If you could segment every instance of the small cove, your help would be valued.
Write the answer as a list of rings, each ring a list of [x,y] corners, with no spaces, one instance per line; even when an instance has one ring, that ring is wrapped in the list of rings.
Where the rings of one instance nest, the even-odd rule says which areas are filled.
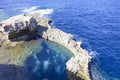
[[[33,75],[30,77],[33,77],[29,80],[34,80],[32,79],[37,80],[67,80],[66,62],[73,56],[71,52],[65,48],[64,47],[52,42],[43,40],[44,39],[38,39],[40,43],[40,46],[42,46],[42,49],[38,51],[37,50],[33,52],[33,53],[30,57],[29,56],[25,62],[25,68],[27,68],[28,72],[29,72]]]

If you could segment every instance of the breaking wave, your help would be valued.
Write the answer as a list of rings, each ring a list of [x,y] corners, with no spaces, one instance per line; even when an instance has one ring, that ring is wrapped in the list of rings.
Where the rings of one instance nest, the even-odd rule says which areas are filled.
[[[25,8],[20,11],[24,13],[29,13],[29,12],[37,10],[39,7],[40,6],[33,6],[29,8]]]
[[[23,10],[20,11],[23,13],[28,14],[39,13],[40,14],[39,17],[42,17],[47,16],[53,13],[55,11],[52,9],[39,9],[39,6],[34,6],[32,7],[23,9]]]
[[[100,69],[99,64],[97,63],[93,64],[92,65],[90,71],[91,72],[91,76],[92,80],[120,80],[120,78],[118,78],[110,77],[104,70]]]

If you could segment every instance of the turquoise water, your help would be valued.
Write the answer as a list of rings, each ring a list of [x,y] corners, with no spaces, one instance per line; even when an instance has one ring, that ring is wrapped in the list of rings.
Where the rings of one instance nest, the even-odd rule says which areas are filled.
[[[49,16],[50,17],[53,19],[53,26],[58,28],[66,32],[73,34],[76,40],[82,41],[82,47],[88,51],[93,57],[91,64],[90,70],[92,79],[95,80],[120,80],[120,66],[119,68],[120,62],[120,34],[120,5],[120,0],[77,0],[73,1],[67,0],[54,0],[56,1],[48,0],[0,0],[0,20],[3,20],[11,16],[21,13],[26,13],[22,11],[26,9],[24,8],[27,8],[30,10],[29,8],[31,8],[35,5],[36,9],[47,9],[49,8],[54,10],[54,13]]]
[[[63,47],[55,43],[47,41],[40,39],[39,38],[40,44],[41,47],[42,45],[42,50],[34,52],[33,55],[32,55],[29,57],[28,58],[25,62],[26,66],[25,67],[29,70],[27,71],[31,72],[32,76],[30,80],[67,80],[66,64],[67,61],[73,56],[72,53]]]

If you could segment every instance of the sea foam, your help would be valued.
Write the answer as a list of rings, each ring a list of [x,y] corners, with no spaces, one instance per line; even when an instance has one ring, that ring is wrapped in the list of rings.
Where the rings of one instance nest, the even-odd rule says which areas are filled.
[[[33,6],[29,8],[25,8],[20,11],[24,13],[29,13],[29,12],[37,10],[39,7],[40,6]]]
[[[37,10],[29,12],[29,14],[36,13],[40,13],[39,17],[42,17],[47,16],[53,13],[55,11],[52,9],[40,9],[42,10]]]
[[[23,13],[28,14],[39,13],[40,14],[39,17],[42,17],[47,16],[53,13],[55,11],[52,9],[39,9],[38,10],[39,6],[34,6],[32,7],[23,9],[23,10],[20,11]]]

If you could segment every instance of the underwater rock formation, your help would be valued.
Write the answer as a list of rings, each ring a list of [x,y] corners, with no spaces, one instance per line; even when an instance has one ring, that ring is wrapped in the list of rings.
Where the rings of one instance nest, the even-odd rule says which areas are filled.
[[[0,22],[0,44],[3,48],[4,45],[6,50],[7,51],[13,47],[15,47],[17,44],[22,43],[26,40],[30,38],[36,36],[34,35],[38,35],[47,40],[52,41],[61,45],[66,48],[72,52],[74,56],[66,63],[68,74],[68,78],[71,80],[70,78],[71,74],[76,75],[76,77],[78,77],[76,80],[78,80],[78,78],[81,80],[90,80],[88,66],[88,64],[91,58],[85,50],[84,50],[80,47],[81,43],[82,42],[78,42],[74,40],[73,39],[73,35],[66,33],[58,29],[54,28],[51,27],[49,23],[52,21],[49,19],[44,19],[36,16],[40,15],[36,13],[36,14],[25,15],[21,15],[15,16],[11,18],[4,21]],[[13,62],[13,63],[11,61],[11,64],[15,64],[17,65],[19,64]],[[22,62],[24,62],[25,59],[24,58]],[[12,60],[16,60],[16,57],[15,59]],[[26,57],[30,55],[25,56]],[[25,54],[27,54],[26,52]],[[5,56],[4,54],[3,56]],[[4,64],[3,62],[2,64]],[[6,64],[8,64],[7,62]],[[18,60],[19,62],[19,59]]]

